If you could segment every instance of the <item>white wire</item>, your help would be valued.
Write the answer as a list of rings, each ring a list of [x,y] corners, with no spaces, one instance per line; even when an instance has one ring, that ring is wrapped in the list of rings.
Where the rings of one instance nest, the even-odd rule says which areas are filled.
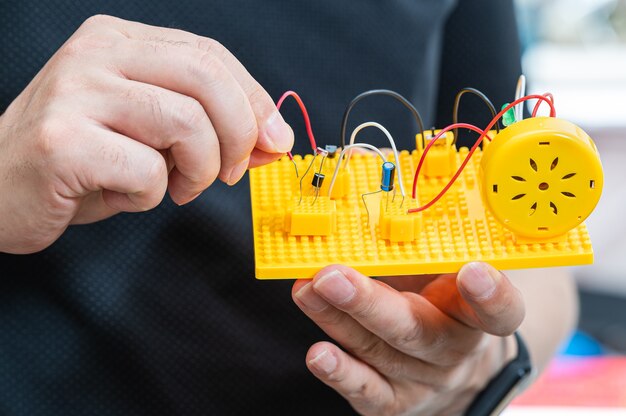
[[[526,95],[526,78],[522,73],[519,78],[517,83],[515,97],[515,101],[522,97]],[[520,103],[515,106],[514,114],[516,121],[521,121],[523,118],[523,109],[524,104]]]
[[[373,127],[377,128],[384,133],[387,137],[389,141],[392,148],[394,154],[397,171],[398,182],[402,196],[405,197],[405,192],[401,174],[401,170],[399,154],[397,150],[395,142],[388,130],[384,127],[378,123],[374,122],[365,122],[357,127],[352,133],[350,139],[350,144],[351,146],[354,142],[357,134],[362,130],[368,127]],[[346,162],[346,167],[348,165],[352,151],[348,155]]]
[[[344,155],[346,151],[355,148],[365,148],[373,151],[377,153],[379,157],[383,160],[383,164],[387,161],[385,157],[381,151],[376,147],[369,144],[363,143],[355,143],[357,144],[352,144],[345,147],[341,152],[339,156],[331,182],[329,187],[328,194],[329,198],[332,194],[332,190],[336,181],[336,178]]]

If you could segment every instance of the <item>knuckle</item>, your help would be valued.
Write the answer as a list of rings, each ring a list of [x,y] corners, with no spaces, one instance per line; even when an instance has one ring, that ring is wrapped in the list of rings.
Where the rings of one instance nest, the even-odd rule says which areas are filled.
[[[227,48],[223,46],[220,42],[214,39],[210,38],[203,37],[199,37],[196,42],[196,47],[200,50],[209,53],[213,54],[220,59],[225,57],[228,53]]]
[[[381,357],[387,357],[388,347],[386,343],[380,339],[376,337],[371,337],[371,339],[365,341],[358,345],[353,346],[351,349],[356,356],[361,357],[368,361],[372,359],[376,359],[377,361],[381,361]]]
[[[361,298],[351,307],[352,313],[357,319],[366,320],[370,320],[378,314],[378,306],[375,298],[368,293],[364,293],[363,295],[357,298],[357,299]]]
[[[195,99],[190,97],[183,98],[183,100],[178,109],[174,111],[173,118],[174,128],[177,130],[181,130],[185,132],[191,132],[199,130],[199,127],[208,116],[200,102]]]
[[[89,53],[97,50],[111,48],[116,41],[114,38],[108,37],[95,33],[88,33],[84,34],[78,34],[69,39],[60,50],[59,53],[62,58],[82,57]]]
[[[261,85],[256,82],[253,82],[251,87],[249,87],[248,94],[249,99],[251,103],[256,104],[260,104],[267,105],[270,110],[275,111],[275,106],[271,98],[265,89]]]
[[[207,88],[212,88],[224,84],[230,75],[222,62],[211,53],[203,53],[202,55],[196,63],[191,65],[190,71],[194,77],[206,80],[205,85],[206,83]]]
[[[399,326],[393,329],[388,339],[389,343],[401,348],[410,347],[414,345],[418,341],[422,340],[424,336],[424,328],[422,318],[418,315],[414,315],[411,324]]]
[[[110,15],[102,14],[97,14],[89,17],[85,20],[81,26],[82,27],[90,28],[95,27],[108,26],[118,19]]]
[[[157,153],[146,170],[142,182],[146,185],[146,189],[151,189],[155,185],[159,184],[164,175],[167,171],[167,167],[165,161],[166,160]],[[159,201],[160,203],[160,196]]]
[[[326,311],[322,313],[320,317],[316,317],[315,320],[316,323],[322,326],[336,327],[343,324],[346,315],[339,311],[335,310],[333,311]]]
[[[372,381],[366,380],[355,389],[354,389],[345,393],[349,401],[358,401],[361,407],[372,409],[379,409],[381,415],[392,414],[385,404],[379,390]]]
[[[62,151],[64,142],[71,136],[70,126],[60,118],[47,115],[40,123],[36,129],[35,138],[36,143],[35,146],[38,152],[42,157],[43,160],[54,161]]]

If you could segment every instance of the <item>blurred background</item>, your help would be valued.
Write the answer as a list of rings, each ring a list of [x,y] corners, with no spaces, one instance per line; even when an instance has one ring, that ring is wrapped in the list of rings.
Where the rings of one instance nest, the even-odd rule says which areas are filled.
[[[520,34],[523,46],[523,68],[528,80],[528,92],[533,93],[553,92],[557,100],[559,116],[572,121],[585,129],[595,141],[599,149],[605,171],[605,188],[599,205],[588,221],[594,244],[596,259],[595,265],[575,270],[583,296],[583,312],[580,325],[601,339],[609,348],[626,352],[626,181],[626,48],[626,0],[517,0]],[[619,313],[600,314],[605,307],[611,311],[614,302]],[[595,295],[602,296],[602,303],[594,304]]]
[[[563,349],[561,357],[555,361],[543,380],[518,402],[522,404],[582,404],[626,408],[626,320],[626,44],[626,0],[515,0],[523,49],[523,69],[528,81],[527,93],[553,92],[556,100],[558,115],[583,127],[594,140],[599,150],[605,173],[605,186],[600,203],[587,222],[594,246],[595,265],[574,269],[581,295],[581,310],[579,331]]]

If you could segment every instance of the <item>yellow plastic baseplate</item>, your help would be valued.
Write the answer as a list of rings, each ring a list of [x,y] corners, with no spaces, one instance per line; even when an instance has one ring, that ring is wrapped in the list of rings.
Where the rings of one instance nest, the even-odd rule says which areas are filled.
[[[467,262],[481,260],[501,269],[509,269],[590,264],[593,260],[592,246],[585,224],[580,224],[559,238],[544,242],[522,242],[498,222],[485,207],[479,188],[479,170],[482,153],[479,148],[462,174],[446,195],[432,207],[420,213],[405,214],[406,209],[431,200],[448,183],[449,177],[420,176],[418,201],[410,199],[413,176],[418,160],[418,151],[402,151],[400,156],[403,182],[408,195],[403,201],[396,183],[396,193],[382,193],[366,196],[368,214],[361,195],[380,189],[381,163],[378,156],[353,154],[347,170],[343,170],[338,180],[341,198],[329,199],[326,190],[338,159],[326,159],[323,170],[326,177],[317,199],[311,185],[312,169],[302,182],[302,201],[293,163],[286,157],[276,162],[250,171],[256,274],[257,279],[310,278],[323,267],[336,263],[346,264],[369,276],[404,275],[456,272]],[[313,155],[293,156],[301,175],[306,171]],[[455,155],[457,167],[469,151],[462,147]],[[320,155],[313,167],[318,170]],[[313,230],[315,235],[305,235]]]

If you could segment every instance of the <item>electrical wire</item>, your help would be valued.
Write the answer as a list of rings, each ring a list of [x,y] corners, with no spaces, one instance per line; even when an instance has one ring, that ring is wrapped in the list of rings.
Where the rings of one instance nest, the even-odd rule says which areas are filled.
[[[526,95],[526,77],[522,73],[518,79],[518,82],[516,87],[515,100],[516,100]],[[523,118],[523,104],[520,103],[516,106],[514,111],[515,115],[515,120],[520,122]]]
[[[291,96],[295,99],[299,106],[301,110],[304,120],[308,137],[309,137],[310,143],[314,153],[316,152],[317,147],[315,138],[313,133],[309,116],[308,112],[303,102],[299,96],[296,92],[290,90],[285,92],[278,100],[276,106],[279,111],[285,99]],[[293,160],[293,156],[290,152],[286,152],[290,160]]]
[[[383,153],[376,147],[366,143],[358,143],[346,146],[342,150],[338,159],[331,182],[329,187],[328,194],[329,198],[332,194],[332,190],[336,181],[337,175],[343,159],[345,152],[351,149],[356,148],[365,148],[376,152],[381,159],[382,159],[383,163],[387,162],[387,161]]]
[[[467,87],[460,90],[455,97],[453,108],[452,123],[454,124],[458,123],[458,110],[461,97],[466,93],[470,93],[475,95],[481,99],[489,109],[491,113],[492,118],[495,118],[496,114],[496,110],[495,107],[491,101],[484,93],[479,90],[474,88]],[[455,144],[458,138],[458,129],[454,129],[453,135],[453,139],[452,144]],[[498,133],[500,132],[500,127],[498,122],[495,126]]]
[[[532,113],[532,117],[536,117],[538,110],[543,102],[542,100],[539,100],[536,104],[534,108]],[[552,94],[550,93],[546,93],[542,95],[547,98],[554,104],[554,98]]]
[[[428,144],[424,149],[415,173],[412,191],[412,199],[416,198],[417,185],[419,174],[427,153],[434,143],[448,131],[456,127],[461,128],[469,128],[477,132],[480,132],[480,136],[470,150],[468,154],[462,163],[448,183],[439,194],[426,204],[420,207],[409,209],[407,213],[413,213],[422,211],[429,208],[434,204],[447,192],[457,179],[484,138],[488,138],[487,134],[504,114],[516,105],[532,99],[536,99],[547,102],[551,108],[550,113],[550,117],[556,117],[556,112],[553,102],[546,96],[547,95],[529,95],[516,100],[505,107],[494,117],[486,128],[482,130],[475,126],[463,123],[459,123],[457,126],[453,125],[448,126],[442,130]]]
[[[402,179],[400,162],[399,153],[396,146],[394,139],[386,128],[376,122],[365,122],[360,125],[352,132],[349,144],[353,145],[357,134],[364,129],[368,127],[373,127],[378,129],[384,133],[389,141],[393,151],[398,174],[398,181],[402,196],[404,197],[406,196]],[[346,159],[344,167],[347,167],[349,163],[352,152],[351,150]]]
[[[424,128],[423,121],[418,111],[412,103],[404,97],[395,91],[384,89],[378,89],[374,90],[370,90],[362,93],[353,98],[346,108],[342,120],[340,138],[340,145],[343,149],[345,145],[345,140],[348,118],[351,111],[358,102],[364,98],[374,95],[382,95],[391,97],[402,103],[405,107],[411,111],[417,123],[424,142]]]
[[[480,134],[480,136],[460,166],[455,174],[448,183],[438,195],[425,205],[417,208],[409,209],[409,213],[422,211],[428,208],[438,201],[449,189],[456,180],[469,161],[470,158],[478,146],[486,136],[486,132],[473,125],[465,123],[457,123],[446,127],[439,132],[434,138],[430,140],[423,153],[420,159],[415,173],[412,191],[412,198],[416,199],[418,177],[424,162],[427,153],[434,143],[447,132],[455,128],[467,128]]]

